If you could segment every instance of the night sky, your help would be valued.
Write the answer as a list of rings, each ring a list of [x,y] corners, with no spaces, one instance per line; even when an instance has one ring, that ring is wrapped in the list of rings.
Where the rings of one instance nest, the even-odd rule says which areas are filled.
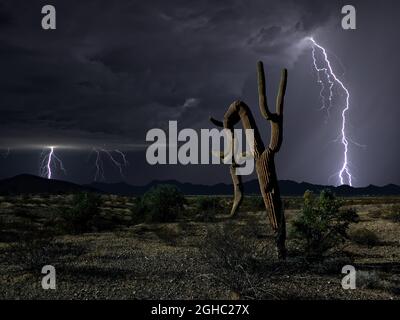
[[[278,178],[322,184],[336,184],[343,157],[343,146],[336,141],[339,135],[343,96],[338,88],[329,118],[326,110],[321,110],[320,88],[313,67],[310,42],[303,40],[310,35],[326,48],[334,69],[350,92],[347,133],[351,140],[349,158],[355,186],[400,184],[399,162],[400,96],[398,77],[400,73],[399,53],[400,5],[399,1],[235,1],[189,1],[185,0],[135,1],[54,1],[0,1],[0,178],[26,173],[38,174],[42,149],[57,145],[55,152],[63,161],[67,174],[57,169],[53,177],[80,183],[92,182],[95,173],[93,148],[117,149],[125,152],[129,164],[122,177],[109,160],[104,159],[106,182],[114,182],[123,180],[138,186],[153,180],[175,179],[185,182],[211,184],[230,181],[228,166],[221,165],[181,165],[151,166],[145,163],[146,132],[153,128],[167,128],[169,120],[177,120],[179,128],[214,128],[207,118],[211,115],[220,119],[231,102],[240,98],[251,107],[265,142],[269,141],[269,123],[261,117],[258,107],[256,62],[261,59],[265,65],[269,103],[273,107],[279,81],[280,69],[287,67],[289,72],[284,117],[284,138],[282,148],[276,158]],[[41,27],[41,7],[46,4],[55,5],[57,12],[57,29],[44,31]],[[344,4],[353,4],[357,11],[357,30],[341,29],[341,9]]]

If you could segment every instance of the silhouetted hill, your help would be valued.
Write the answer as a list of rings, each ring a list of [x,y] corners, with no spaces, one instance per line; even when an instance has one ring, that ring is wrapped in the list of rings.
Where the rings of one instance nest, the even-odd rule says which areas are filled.
[[[160,184],[169,184],[174,185],[180,189],[186,195],[233,195],[233,188],[231,184],[220,183],[213,185],[207,185],[187,183],[182,183],[176,180],[152,181],[151,183],[141,186],[134,186],[123,182],[117,183],[103,183],[97,182],[87,185],[80,185],[64,181],[43,178],[32,175],[25,174],[6,179],[0,181],[0,194],[38,194],[43,193],[56,194],[77,193],[75,192],[89,191],[120,195],[141,195],[154,186]],[[400,195],[400,186],[390,184],[382,187],[371,185],[367,187],[359,188],[355,188],[348,186],[341,186],[337,187],[311,184],[303,182],[299,183],[288,180],[283,180],[279,182],[282,196],[302,196],[307,189],[318,193],[324,189],[329,189],[339,196],[387,196]],[[244,190],[245,194],[260,194],[258,180],[252,180],[244,183]]]
[[[112,184],[95,182],[89,185],[89,186],[107,193],[123,195],[138,195],[142,194],[157,184],[169,184],[174,185],[187,195],[231,195],[233,192],[231,184],[227,184],[221,183],[213,185],[206,185],[187,183],[182,183],[175,180],[167,180],[163,181],[155,181],[143,186],[133,186],[126,183],[120,183]],[[283,180],[279,182],[282,195],[287,196],[302,196],[307,189],[318,193],[324,189],[329,189],[339,196],[381,196],[400,195],[400,186],[390,184],[382,187],[371,185],[367,187],[360,188],[356,188],[348,186],[342,186],[336,187],[332,186],[316,185],[304,182],[300,183],[288,180]],[[244,183],[244,192],[247,194],[260,194],[258,180],[252,180]]]
[[[47,179],[40,177],[26,174],[22,174],[8,179],[0,180],[0,194],[42,194],[46,193],[51,194],[57,194],[74,193],[84,191],[98,191],[88,186],[83,186],[69,182],[51,179]]]

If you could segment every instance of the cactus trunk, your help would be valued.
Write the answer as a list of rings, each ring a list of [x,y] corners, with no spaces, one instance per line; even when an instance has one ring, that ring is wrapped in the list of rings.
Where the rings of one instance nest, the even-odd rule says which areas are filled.
[[[276,113],[271,113],[268,107],[266,94],[265,77],[262,61],[257,63],[258,79],[259,107],[261,112],[265,119],[269,121],[271,126],[271,133],[269,146],[265,148],[253,116],[249,107],[243,101],[236,101],[231,104],[224,116],[223,122],[210,118],[211,122],[226,129],[233,130],[234,127],[240,120],[244,129],[250,129],[254,130],[254,138],[253,155],[256,162],[256,170],[261,192],[269,220],[275,235],[276,244],[280,258],[285,258],[286,254],[285,242],[286,238],[286,225],[283,207],[279,189],[274,160],[275,155],[280,149],[283,137],[283,109],[287,80],[287,69],[282,70],[281,80],[276,102]],[[234,187],[234,200],[230,216],[235,216],[239,207],[243,197],[242,190],[242,183],[240,177],[235,174],[236,166],[234,160],[230,170]]]

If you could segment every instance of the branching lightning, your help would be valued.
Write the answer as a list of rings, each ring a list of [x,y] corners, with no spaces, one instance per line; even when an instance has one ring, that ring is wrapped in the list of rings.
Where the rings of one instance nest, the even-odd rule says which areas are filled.
[[[310,38],[306,38],[312,42],[312,56],[315,70],[317,71],[318,77],[318,81],[322,88],[320,92],[321,99],[323,104],[322,108],[326,108],[325,102],[325,98],[324,93],[326,89],[323,82],[320,77],[320,72],[324,73],[329,84],[329,94],[328,98],[329,102],[328,113],[331,106],[333,94],[333,88],[335,84],[338,84],[340,88],[344,91],[345,95],[345,104],[343,109],[341,113],[342,119],[340,138],[344,150],[343,153],[343,161],[342,166],[338,174],[339,180],[342,185],[347,183],[352,187],[352,175],[349,168],[348,153],[349,138],[347,137],[346,130],[346,115],[349,108],[350,94],[348,90],[343,83],[335,74],[332,69],[331,64],[328,58],[326,50],[320,45],[311,37]],[[318,67],[316,56],[316,49],[320,50],[323,56],[325,67]]]
[[[117,149],[113,150],[107,150],[103,148],[97,149],[99,148],[93,148],[93,152],[94,152],[96,156],[95,161],[95,170],[96,168],[94,179],[96,181],[100,180],[104,181],[105,179],[104,161],[103,159],[104,155],[111,163],[113,165],[119,170],[121,177],[124,177],[124,168],[129,164],[126,158],[126,155],[121,151]],[[119,158],[121,159],[117,159],[117,155]]]
[[[54,151],[55,147],[51,146],[49,146],[47,151],[45,150],[41,153],[42,158],[40,166],[40,176],[48,179],[52,179],[53,174],[53,170],[58,168],[59,169],[66,175],[66,171],[64,167],[63,163],[60,158],[56,155]]]
[[[331,77],[327,68],[319,68],[317,64],[317,60],[315,54],[315,47],[313,44],[312,51],[312,55],[314,67],[317,72],[317,78],[318,76],[317,82],[321,85],[321,89],[319,94],[322,102],[322,106],[321,109],[326,109],[329,117],[329,112],[332,105],[333,91],[334,82],[331,79]],[[328,90],[329,90],[329,94],[328,98],[329,102],[329,106],[327,108],[324,94],[327,89],[324,84],[324,83],[321,78],[320,72],[322,72],[325,74],[327,81],[329,85]]]

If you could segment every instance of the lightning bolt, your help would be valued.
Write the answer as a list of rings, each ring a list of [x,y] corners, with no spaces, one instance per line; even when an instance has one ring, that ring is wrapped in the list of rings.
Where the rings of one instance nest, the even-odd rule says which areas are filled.
[[[333,91],[334,82],[331,79],[331,77],[327,68],[319,68],[317,64],[316,54],[315,50],[315,46],[313,45],[312,49],[312,53],[313,63],[314,67],[317,72],[317,82],[321,85],[321,89],[319,94],[321,99],[322,103],[321,109],[326,109],[329,117],[329,115],[330,109],[332,105]],[[326,99],[324,95],[326,88],[323,81],[322,80],[319,72],[323,72],[329,84],[328,91],[329,89],[329,107],[326,107],[326,103],[325,101]]]
[[[329,100],[330,106],[332,101],[334,84],[337,84],[344,91],[345,95],[345,104],[343,109],[341,113],[342,119],[341,129],[340,140],[343,146],[343,161],[342,166],[338,174],[341,185],[345,184],[347,182],[351,187],[353,178],[349,167],[348,156],[348,151],[349,139],[346,134],[346,115],[349,108],[350,94],[348,90],[340,79],[334,73],[329,60],[326,50],[320,45],[311,37],[308,38],[308,40],[312,42],[312,55],[313,59],[314,67],[317,72],[318,76],[318,81],[322,87],[320,94],[323,102],[323,108],[325,108],[325,99],[323,93],[325,89],[324,85],[320,77],[320,72],[323,72],[325,75],[329,84]],[[316,49],[319,49],[323,56],[326,67],[318,67],[316,56]],[[329,107],[327,110],[329,111]]]
[[[94,181],[97,181],[100,176],[101,180],[105,180],[103,165],[103,162],[101,158],[100,153],[97,149],[93,149],[93,153],[94,151],[96,154],[95,166],[96,170],[95,174]]]
[[[47,152],[44,150],[41,155],[42,158],[40,167],[40,171],[39,175],[48,179],[52,179],[53,174],[53,170],[58,168],[66,174],[66,171],[60,158],[56,155],[54,151],[55,147],[51,146],[50,145]]]
[[[95,167],[96,171],[95,172],[94,181],[98,181],[99,179],[103,181],[105,180],[104,160],[103,159],[104,155],[119,171],[120,175],[124,178],[124,169],[129,163],[126,158],[126,155],[121,151],[117,149],[113,150],[109,150],[102,148],[93,148],[93,152],[96,154],[95,163]],[[119,156],[120,160],[116,158]]]

